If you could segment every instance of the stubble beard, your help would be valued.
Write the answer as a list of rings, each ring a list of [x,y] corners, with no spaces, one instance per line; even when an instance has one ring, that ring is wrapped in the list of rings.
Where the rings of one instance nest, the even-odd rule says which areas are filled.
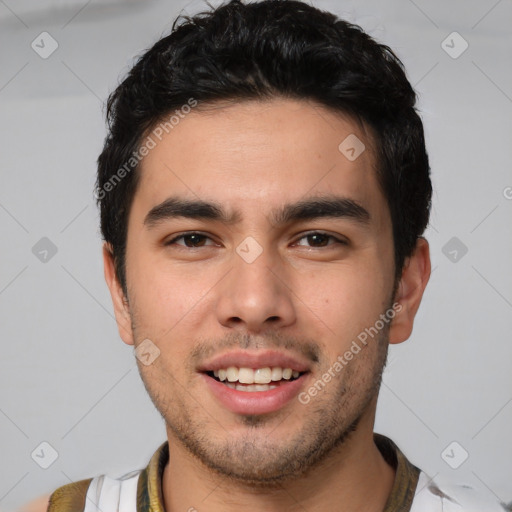
[[[292,412],[280,411],[269,415],[245,416],[237,418],[237,431],[242,426],[246,427],[242,435],[231,437],[228,430],[221,425],[190,396],[184,383],[179,384],[166,368],[160,365],[158,379],[148,378],[145,369],[139,364],[142,379],[150,397],[165,421],[168,431],[181,446],[206,468],[240,485],[255,488],[279,488],[284,484],[302,477],[332,457],[348,443],[364,415],[370,413],[379,391],[387,356],[389,327],[385,327],[371,343],[377,346],[362,349],[368,354],[360,353],[341,371],[341,375],[331,381],[321,393],[306,405],[294,403]],[[279,436],[283,439],[272,438],[272,432],[294,419],[299,418],[300,428],[294,433]],[[160,391],[155,383],[156,379],[160,384]],[[277,426],[269,428],[270,423]]]

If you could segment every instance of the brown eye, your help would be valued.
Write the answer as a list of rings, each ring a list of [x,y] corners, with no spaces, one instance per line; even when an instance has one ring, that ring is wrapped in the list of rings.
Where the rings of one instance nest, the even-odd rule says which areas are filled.
[[[299,239],[299,243],[302,240],[307,240],[309,246],[315,248],[320,248],[338,244],[346,245],[346,242],[326,233],[320,232],[313,232],[305,235]],[[305,244],[298,243],[298,245],[303,245]],[[332,240],[332,243],[328,243]]]
[[[197,248],[205,246],[205,242],[210,238],[200,233],[187,233],[178,236],[169,241],[165,243],[166,246],[171,245],[177,245],[186,247],[191,248]],[[183,243],[177,243],[182,239]]]

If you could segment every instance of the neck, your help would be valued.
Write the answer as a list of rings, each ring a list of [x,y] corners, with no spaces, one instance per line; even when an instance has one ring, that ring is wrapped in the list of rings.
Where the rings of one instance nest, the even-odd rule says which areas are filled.
[[[224,512],[239,511],[241,506],[245,512],[254,512],[264,510],[271,512],[282,512],[335,510],[341,512],[382,512],[389,496],[394,482],[394,470],[384,460],[373,439],[374,412],[362,418],[356,430],[325,460],[300,477],[270,488],[255,487],[228,479],[212,471],[197,460],[168,431],[169,443],[169,461],[163,475],[163,494],[166,512],[173,512],[186,510],[195,511]]]

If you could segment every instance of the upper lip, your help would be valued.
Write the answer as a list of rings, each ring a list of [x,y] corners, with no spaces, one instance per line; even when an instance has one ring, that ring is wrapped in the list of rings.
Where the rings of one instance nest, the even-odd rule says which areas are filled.
[[[198,372],[208,372],[231,367],[243,368],[252,368],[254,369],[268,367],[274,367],[289,368],[301,372],[309,371],[310,367],[304,360],[299,357],[284,352],[270,350],[262,351],[263,350],[256,351],[238,350],[220,354],[209,359],[202,363],[198,368]]]

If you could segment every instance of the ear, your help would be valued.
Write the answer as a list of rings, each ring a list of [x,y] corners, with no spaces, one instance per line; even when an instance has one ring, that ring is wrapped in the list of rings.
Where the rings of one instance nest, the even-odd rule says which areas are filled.
[[[134,344],[129,305],[121,286],[118,280],[117,275],[115,270],[114,257],[111,247],[108,243],[104,243],[103,248],[104,274],[107,285],[110,291],[113,304],[116,321],[120,336],[125,343],[129,345]]]
[[[394,302],[400,304],[401,308],[397,308],[397,313],[390,326],[389,339],[390,344],[397,344],[406,341],[412,333],[414,320],[431,273],[431,266],[428,241],[421,237],[419,237],[416,246],[412,255],[406,261],[398,287],[395,295]]]

